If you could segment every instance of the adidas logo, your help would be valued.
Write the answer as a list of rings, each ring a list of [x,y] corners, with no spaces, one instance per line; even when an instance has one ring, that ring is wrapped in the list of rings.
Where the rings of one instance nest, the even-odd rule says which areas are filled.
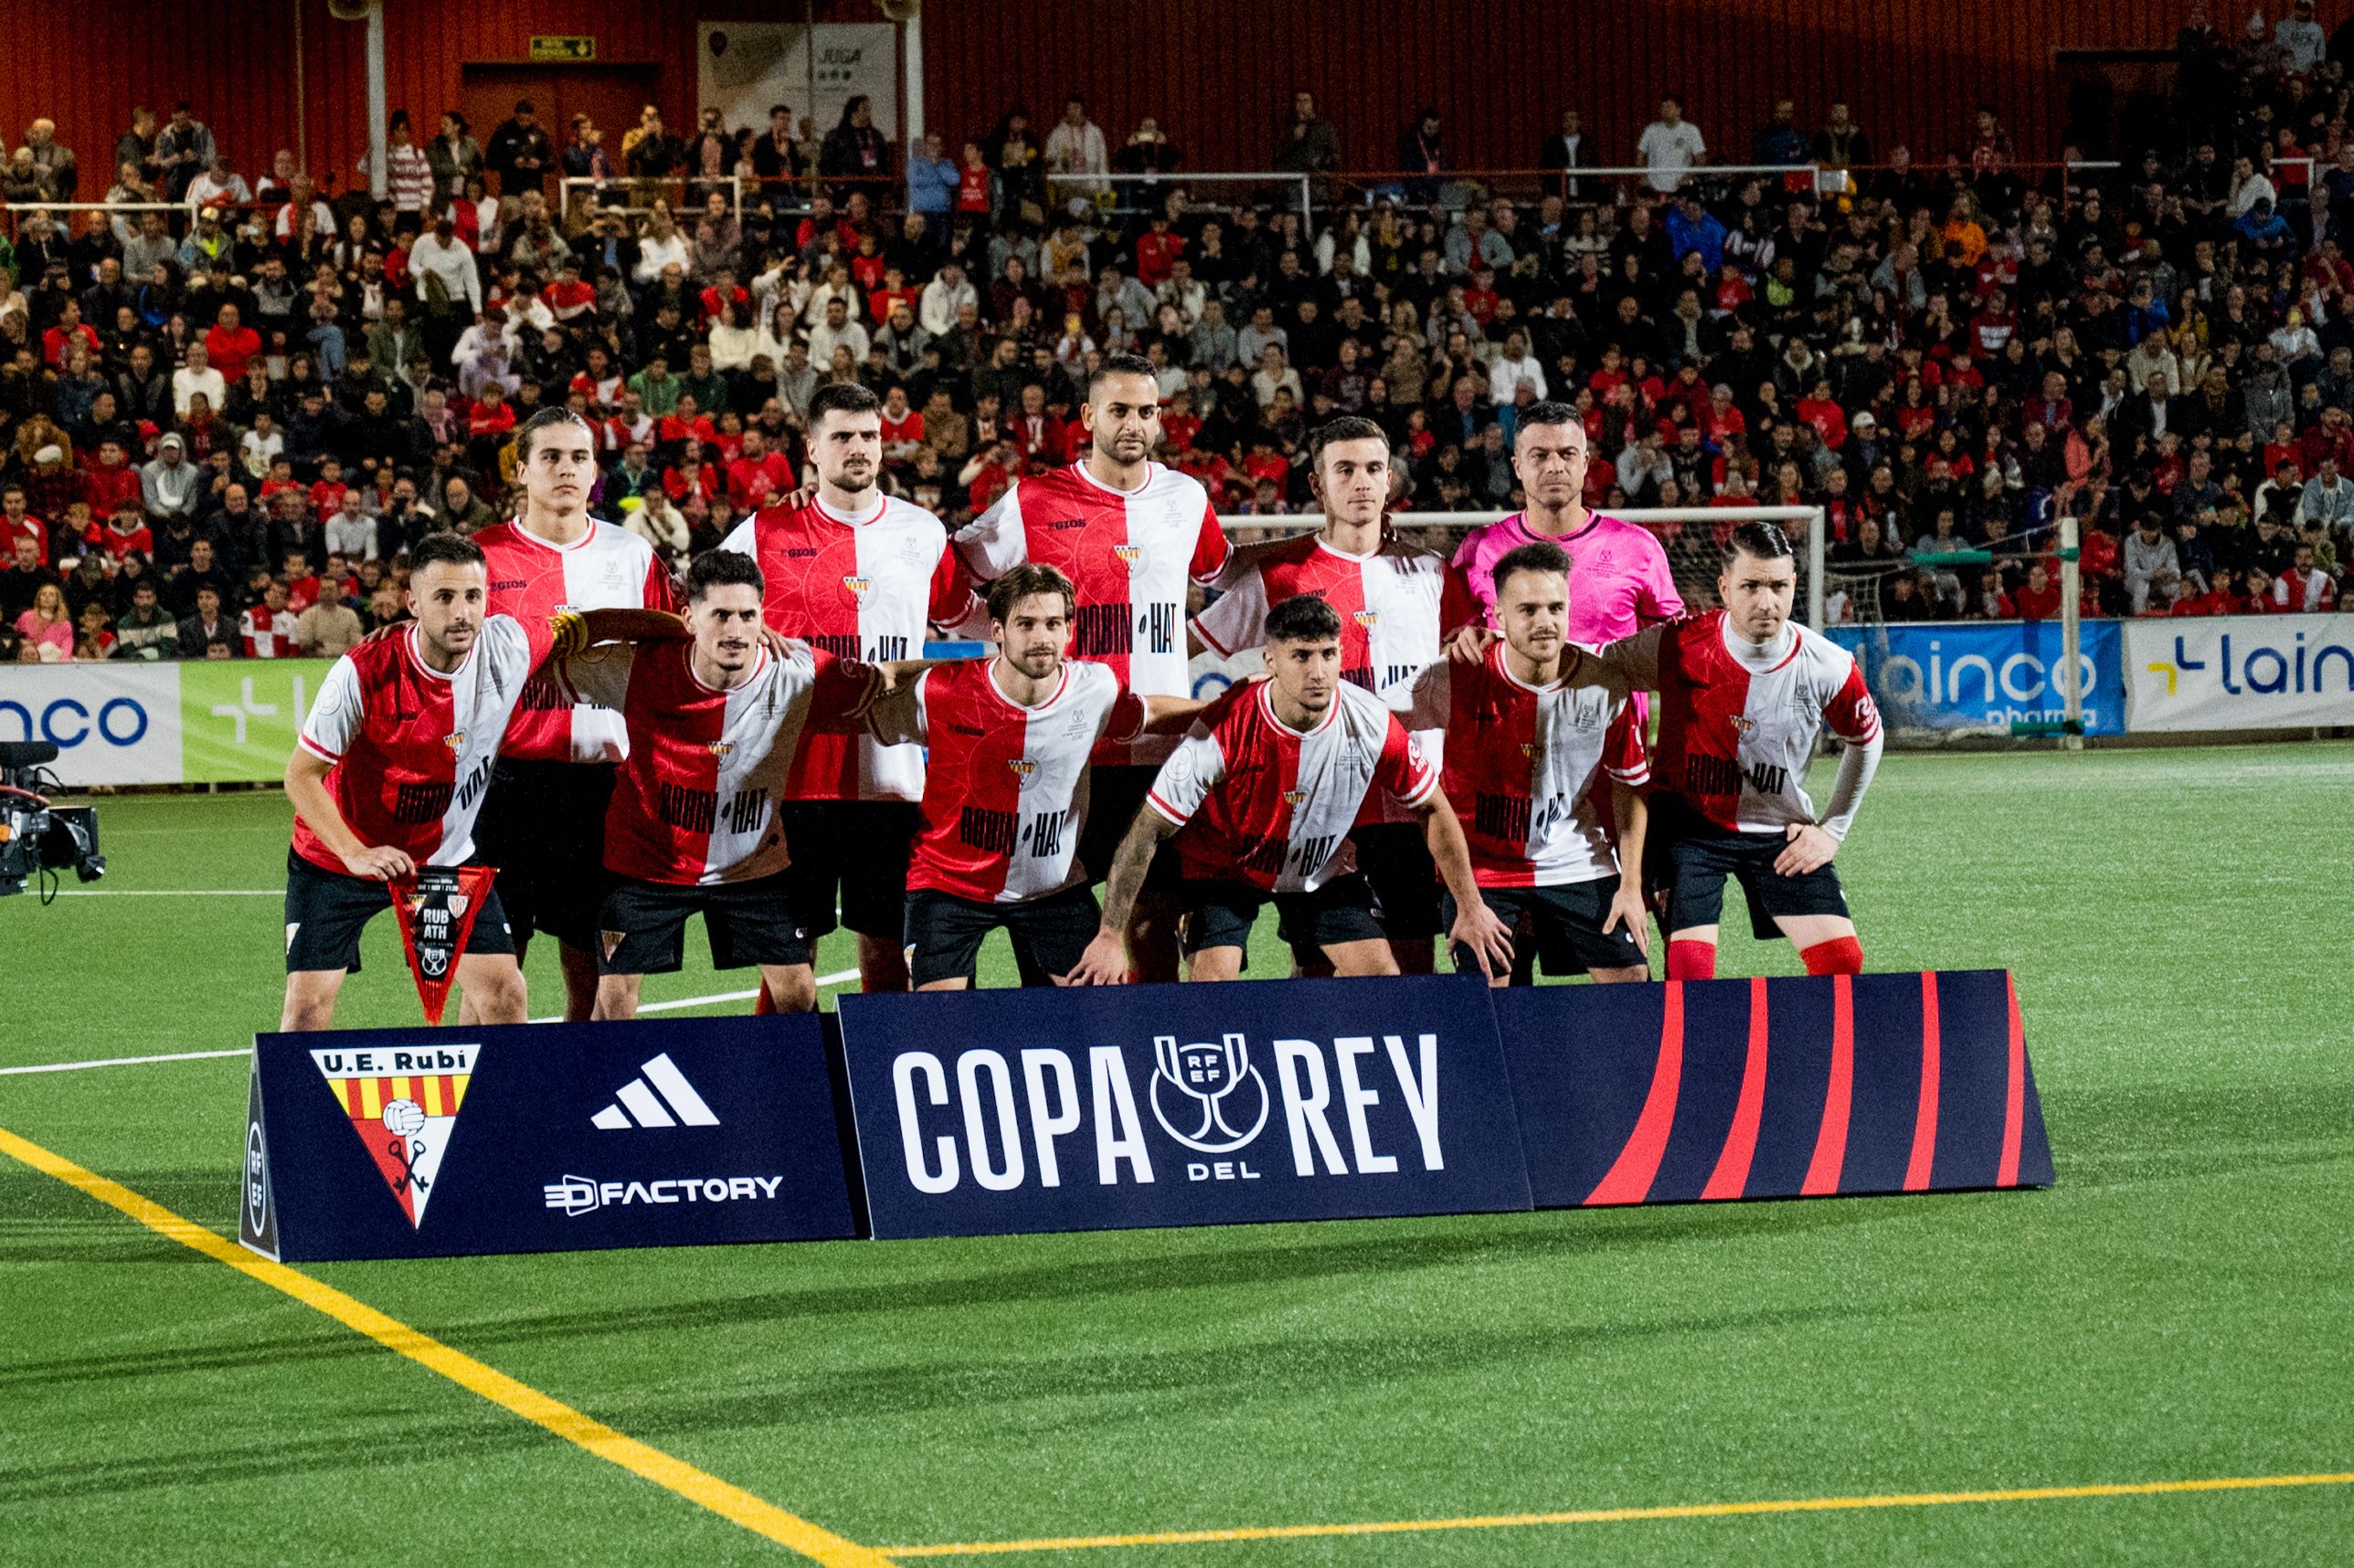
[[[667,1128],[678,1126],[705,1127],[720,1125],[719,1119],[664,1052],[641,1065],[642,1076],[632,1080],[617,1092],[616,1100],[595,1114],[591,1124],[603,1130]]]

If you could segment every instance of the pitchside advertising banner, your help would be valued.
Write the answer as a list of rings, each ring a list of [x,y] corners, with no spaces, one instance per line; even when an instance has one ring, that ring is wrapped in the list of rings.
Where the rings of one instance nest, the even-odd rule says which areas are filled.
[[[2124,663],[2131,697],[2131,727],[2143,731],[2200,731],[2254,728],[2299,728],[2354,725],[2354,614],[2150,619],[2126,625]]]
[[[116,662],[7,667],[0,672],[0,741],[48,740],[60,747],[55,771],[69,786],[275,780],[281,777],[313,696],[332,662],[319,660],[237,660],[170,663]]]
[[[847,1237],[898,1238],[1525,1210],[1544,1207],[2048,1185],[2052,1165],[2009,975],[1989,971],[1491,991],[1460,977],[845,997],[833,1054],[815,1016],[259,1036],[241,1189],[242,1239],[268,1255],[309,1260]]]
[[[257,1251],[292,1262],[849,1237],[856,1234],[842,1128],[820,1020],[802,1015],[602,1024],[344,1032],[257,1036],[240,1204],[241,1239]]]
[[[1834,627],[1829,635],[1859,659],[1875,701],[1892,729],[2008,731],[2017,723],[2058,725],[2066,715],[2059,678],[2062,631],[2057,622],[1935,623]],[[2081,623],[2080,673],[2086,735],[2117,735],[2128,729],[2119,621],[2086,620]]]
[[[992,1234],[1527,1209],[1531,1200],[1500,1046],[1484,988],[1450,976],[1384,980],[1303,980],[1197,986],[845,996],[840,1012],[870,1215],[876,1237]]]

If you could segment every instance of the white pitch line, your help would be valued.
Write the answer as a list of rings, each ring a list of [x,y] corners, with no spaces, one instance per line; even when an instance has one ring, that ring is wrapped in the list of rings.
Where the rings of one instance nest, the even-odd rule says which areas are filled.
[[[250,1055],[250,1047],[242,1049],[193,1052],[27,1065],[0,1067],[0,1075],[53,1073],[110,1066],[243,1056]]]
[[[0,1075],[55,1073],[113,1066],[247,1056],[250,1054],[250,1048],[240,1048],[0,1067]],[[750,1000],[758,993],[755,991],[740,991],[642,1004],[641,1012],[670,1011],[707,1004]],[[857,979],[859,971],[854,969],[817,978],[818,986],[831,986]],[[532,1019],[535,1023],[561,1022],[560,1018]]]
[[[105,888],[101,889],[59,889],[56,896],[257,896],[283,898],[285,890],[188,889],[135,889]]]

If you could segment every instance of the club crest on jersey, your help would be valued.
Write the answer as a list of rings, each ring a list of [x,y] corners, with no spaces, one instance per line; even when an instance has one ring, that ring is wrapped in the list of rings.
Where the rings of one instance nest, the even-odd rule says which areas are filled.
[[[1755,721],[1741,714],[1728,715],[1729,722],[1737,734],[1746,735],[1756,727]]]
[[[1130,543],[1123,543],[1113,547],[1113,555],[1133,571],[1143,562],[1145,553],[1140,546]]]
[[[1379,611],[1371,609],[1360,609],[1353,612],[1352,620],[1362,629],[1370,631],[1377,628],[1380,619]]]
[[[872,592],[873,583],[871,577],[856,575],[846,575],[841,579],[844,588],[862,609]]]
[[[1037,774],[1037,764],[1032,759],[1025,758],[1009,758],[1006,764],[1023,785],[1027,786]]]
[[[705,748],[716,758],[725,758],[732,752],[733,748],[732,743],[723,740],[707,743]]]
[[[1284,793],[1282,799],[1285,803],[1295,808],[1305,804],[1310,798],[1310,791],[1304,789],[1292,789]]]
[[[1543,748],[1536,742],[1522,742],[1519,748],[1523,758],[1533,761],[1539,757]]]
[[[445,745],[454,752],[461,750],[466,739],[466,732],[459,731],[445,736]]]

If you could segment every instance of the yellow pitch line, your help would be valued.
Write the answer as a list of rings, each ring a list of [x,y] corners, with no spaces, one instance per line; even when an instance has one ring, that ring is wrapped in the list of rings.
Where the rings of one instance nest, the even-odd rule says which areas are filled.
[[[1405,1520],[1292,1525],[885,1547],[881,1550],[893,1559],[1024,1553],[1110,1548],[1564,1525],[2057,1499],[2105,1498],[2354,1484],[2354,1472],[2346,1473],[2211,1478],[2024,1489],[1720,1502]]]
[[[154,1232],[280,1291],[510,1412],[617,1466],[829,1568],[892,1568],[886,1554],[846,1540],[663,1451],[640,1442],[300,1271],[261,1257],[206,1227],[186,1220],[136,1192],[0,1127],[0,1151],[119,1211]]]

